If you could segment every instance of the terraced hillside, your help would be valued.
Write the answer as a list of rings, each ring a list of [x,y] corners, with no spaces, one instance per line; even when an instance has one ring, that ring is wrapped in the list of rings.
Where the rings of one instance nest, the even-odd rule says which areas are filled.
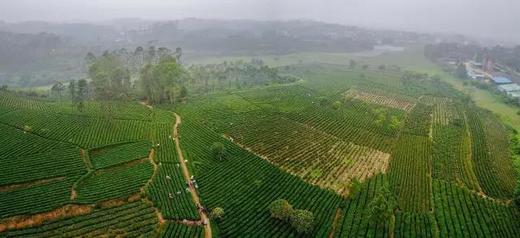
[[[460,93],[444,83],[429,76],[394,70],[352,69],[338,65],[304,64],[279,69],[284,73],[305,76],[296,83],[240,89],[190,98],[185,104],[148,106],[133,102],[87,102],[85,112],[75,111],[70,103],[28,98],[0,92],[0,237],[239,237],[516,237],[520,232],[520,212],[512,201],[517,175],[513,167],[509,145],[511,131],[494,115],[475,106]],[[275,219],[270,215],[269,204],[278,199],[285,199],[295,208],[313,212],[312,230],[300,234],[287,222]],[[204,219],[217,207],[225,211],[223,218]],[[221,156],[216,156],[212,145],[221,143],[224,148]]]

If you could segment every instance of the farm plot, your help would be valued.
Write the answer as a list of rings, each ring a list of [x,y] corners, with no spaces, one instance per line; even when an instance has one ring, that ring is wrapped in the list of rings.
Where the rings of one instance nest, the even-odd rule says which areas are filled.
[[[368,103],[376,104],[382,106],[403,110],[407,112],[411,111],[415,104],[412,98],[406,100],[396,95],[386,95],[380,92],[379,93],[373,92],[367,92],[355,89],[350,89],[343,94],[347,99],[352,98]]]
[[[431,208],[431,159],[432,147],[430,139],[427,137],[417,136],[403,133],[400,137],[390,163],[389,174],[390,182],[395,192],[400,209],[405,212],[428,212]]]
[[[372,108],[368,105],[361,102],[349,101],[349,104],[342,107],[337,111],[330,108],[326,108],[315,106],[299,113],[293,113],[284,115],[285,117],[308,126],[322,131],[358,145],[369,147],[385,152],[391,152],[395,142],[395,135],[398,131],[404,118],[402,111],[393,109],[389,111],[382,107]]]
[[[29,110],[18,110],[0,117],[0,122],[22,129],[29,127],[32,133],[51,139],[75,144],[85,148],[90,148],[99,147],[110,144],[131,141],[135,141],[149,138],[153,123],[142,121],[125,120],[92,118],[75,115],[65,115]]]
[[[77,201],[84,203],[93,203],[106,200],[113,198],[117,198],[126,197],[136,193],[139,193],[141,188],[149,179],[152,175],[152,164],[147,160],[143,160],[141,161],[135,161],[138,163],[129,164],[96,171],[78,184],[77,189]]]
[[[499,204],[489,199],[484,198],[464,188],[439,180],[433,180],[433,189],[435,212],[435,216],[439,226],[440,233],[440,237],[516,237],[520,234],[519,213],[514,207]]]
[[[515,173],[509,153],[508,144],[508,139],[506,129],[500,124],[490,115],[475,108],[468,107],[466,111],[468,122],[469,131],[471,138],[471,155],[475,165],[475,169],[478,181],[484,193],[490,196],[498,198],[511,198],[515,185]]]
[[[338,238],[345,237],[389,237],[389,228],[390,222],[388,221],[381,225],[376,225],[371,219],[369,205],[373,198],[375,197],[376,191],[387,183],[386,175],[380,174],[367,180],[357,192],[343,202],[342,206],[343,214],[334,236]]]
[[[194,119],[181,114],[183,121],[180,128],[180,140],[183,150],[189,155],[199,186],[202,203],[209,208],[222,207],[226,213],[225,218],[219,223],[212,222],[212,226],[217,226],[221,237],[241,237],[245,234],[252,236],[277,237],[294,237],[298,234],[287,224],[274,221],[269,215],[268,207],[271,202],[280,198],[285,198],[295,207],[312,211],[315,216],[314,230],[309,235],[313,237],[324,237],[329,233],[336,209],[342,199],[333,193],[304,182],[299,178],[288,174],[264,160],[241,148],[199,123]],[[226,148],[225,160],[219,160],[213,157],[210,147],[216,141],[223,143]]]
[[[408,116],[408,118],[405,122],[402,132],[415,135],[422,136],[430,136],[430,132],[432,120],[432,106],[427,105],[422,103],[417,103]]]
[[[28,186],[12,190],[0,191],[0,218],[4,218],[17,215],[38,213],[48,211],[60,206],[64,205],[70,202],[70,196],[72,184],[80,177],[73,177],[58,179],[42,184],[37,184],[33,186]]]
[[[0,125],[0,130],[3,132],[0,136],[0,186],[12,184],[17,184],[34,181],[47,178],[64,177],[80,175],[86,172],[84,164],[80,157],[80,152],[78,148],[70,144],[48,140],[5,125]]]
[[[168,222],[166,226],[166,227],[161,235],[161,237],[165,238],[178,237],[202,238],[204,237],[204,228],[200,226],[188,226],[171,222]]]
[[[104,168],[132,161],[138,159],[146,158],[149,155],[151,147],[151,143],[147,141],[140,141],[138,142],[134,142],[121,144],[109,145],[104,147],[91,149],[89,152],[89,156],[95,169]]]
[[[194,204],[189,190],[187,190],[187,185],[183,177],[181,169],[178,163],[160,163],[157,173],[149,187],[147,192],[149,197],[160,210],[165,218],[179,220],[186,219],[195,220],[199,219],[199,216],[196,205]]]
[[[404,213],[398,212],[396,213],[395,237],[435,237],[437,226],[436,220],[432,213]]]
[[[55,221],[46,223],[41,226],[36,227],[10,231],[4,233],[0,233],[0,236],[13,237],[121,237],[151,237],[157,233],[157,228],[158,220],[153,208],[148,204],[139,201],[125,204],[120,206],[105,208],[100,208],[87,215],[72,217]]]
[[[270,162],[279,166],[290,173],[300,176],[305,180],[321,187],[331,189],[342,195],[348,195],[350,181],[355,178],[361,181],[378,173],[385,172],[389,162],[390,155],[370,148],[356,145],[303,125],[279,117],[267,116],[247,123],[238,124],[231,131],[230,136],[240,144],[252,150]]]
[[[439,103],[434,106],[433,115],[432,135],[433,145],[433,177],[459,184],[462,184],[473,190],[480,191],[480,186],[474,171],[474,165],[471,156],[471,140],[466,123],[463,108],[451,103]]]

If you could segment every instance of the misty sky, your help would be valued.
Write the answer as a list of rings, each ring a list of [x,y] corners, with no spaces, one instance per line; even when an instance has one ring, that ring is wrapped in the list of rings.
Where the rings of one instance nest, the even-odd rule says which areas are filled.
[[[473,36],[505,40],[512,42],[520,43],[520,0],[0,0],[0,19],[7,21],[41,20],[50,21],[94,21],[107,20],[115,18],[136,17],[151,19],[177,19],[189,17],[207,18],[281,20],[300,18],[319,20],[329,22],[372,27],[429,32],[459,33]]]

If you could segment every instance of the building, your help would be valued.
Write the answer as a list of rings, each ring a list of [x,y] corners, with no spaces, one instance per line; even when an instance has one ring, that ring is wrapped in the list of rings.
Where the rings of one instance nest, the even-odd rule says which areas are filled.
[[[510,79],[502,76],[495,76],[491,78],[493,82],[493,83],[498,84],[510,84],[513,82]]]
[[[515,91],[511,92],[508,92],[507,95],[513,98],[520,98],[520,91]]]
[[[508,93],[515,92],[519,92],[520,90],[520,85],[519,85],[515,83],[510,83],[512,84],[506,84],[498,85],[497,88],[500,92]]]

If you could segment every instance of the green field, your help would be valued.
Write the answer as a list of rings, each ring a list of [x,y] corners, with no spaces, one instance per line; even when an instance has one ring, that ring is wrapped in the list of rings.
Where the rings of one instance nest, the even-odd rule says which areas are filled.
[[[512,201],[518,175],[514,168],[510,146],[511,128],[520,128],[520,118],[516,113],[517,109],[499,103],[493,94],[477,89],[471,89],[472,103],[463,96],[470,88],[448,75],[426,60],[416,48],[401,52],[389,53],[372,57],[352,54],[305,53],[282,56],[265,56],[263,60],[285,74],[295,75],[303,80],[293,83],[258,86],[194,96],[182,103],[147,107],[136,102],[87,102],[86,111],[80,113],[67,101],[41,100],[0,92],[0,237],[160,237],[204,237],[204,227],[196,223],[201,217],[183,174],[180,158],[184,158],[189,171],[196,183],[201,205],[210,210],[220,206],[225,212],[223,219],[210,219],[213,237],[517,237],[520,232],[520,212]],[[278,199],[286,199],[293,207],[310,211],[315,215],[310,233],[300,234],[288,223],[271,218],[269,204]],[[374,206],[386,191],[383,197],[391,204],[388,219],[382,221],[373,216]],[[55,215],[72,205],[88,207],[84,214]],[[221,159],[215,157],[211,147],[216,142],[223,143],[225,151]],[[175,122],[174,112],[182,118],[177,135],[173,134]],[[237,58],[200,59],[199,63],[218,62]],[[43,220],[27,226],[20,219],[38,220],[41,215]],[[359,62],[355,68],[349,67],[350,58]],[[428,74],[409,74],[404,68]],[[440,74],[441,80],[432,79],[432,74]],[[176,135],[180,143],[176,148]]]

